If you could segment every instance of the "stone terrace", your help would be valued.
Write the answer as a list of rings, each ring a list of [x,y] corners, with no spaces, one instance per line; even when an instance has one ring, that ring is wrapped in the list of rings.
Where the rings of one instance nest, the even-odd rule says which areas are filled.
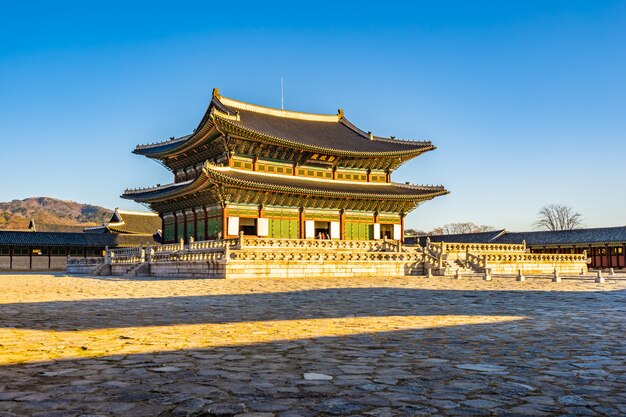
[[[492,282],[474,278],[418,277],[343,279],[293,279],[199,280],[139,278],[134,279],[0,274],[0,415],[67,416],[93,415],[158,416],[218,415],[269,416],[364,415],[369,416],[477,416],[626,415],[626,344],[622,343],[626,328],[626,276],[610,276],[605,284],[594,284],[592,276],[555,283],[548,279],[530,278],[524,282],[495,277]]]

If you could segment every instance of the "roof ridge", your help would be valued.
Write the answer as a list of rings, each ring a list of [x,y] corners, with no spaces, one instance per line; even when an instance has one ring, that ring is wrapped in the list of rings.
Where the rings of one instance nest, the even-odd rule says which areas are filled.
[[[340,108],[336,114],[320,114],[280,109],[246,102],[226,97],[219,94],[219,91],[216,87],[213,91],[213,100],[217,101],[225,107],[232,107],[236,109],[245,110],[273,116],[293,119],[323,122],[338,122],[343,116],[343,112]]]
[[[116,210],[119,214],[144,215],[158,216],[158,214],[153,212],[146,212],[134,211],[130,210],[116,209]]]

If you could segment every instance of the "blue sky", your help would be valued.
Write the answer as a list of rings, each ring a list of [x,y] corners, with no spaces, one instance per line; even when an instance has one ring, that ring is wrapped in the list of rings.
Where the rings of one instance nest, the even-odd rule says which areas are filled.
[[[136,209],[141,207],[118,197],[126,189],[172,181],[168,171],[155,162],[130,153],[135,145],[190,133],[206,109],[213,86],[229,97],[270,106],[280,107],[280,77],[285,81],[285,108],[332,114],[341,106],[352,123],[377,134],[432,141],[439,148],[408,163],[394,173],[393,180],[445,185],[452,193],[421,206],[407,217],[407,226],[427,230],[447,223],[468,221],[516,230],[529,230],[540,207],[550,203],[569,204],[584,215],[586,227],[625,225],[626,194],[623,190],[626,149],[626,1],[560,1],[513,1],[331,2],[300,3],[190,2],[12,2],[3,4],[0,23],[0,201],[44,195],[105,206]]]

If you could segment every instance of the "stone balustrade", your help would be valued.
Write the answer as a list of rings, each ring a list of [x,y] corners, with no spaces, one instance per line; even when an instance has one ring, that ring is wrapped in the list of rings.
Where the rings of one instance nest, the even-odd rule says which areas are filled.
[[[174,244],[167,244],[151,246],[151,249],[153,249],[154,253],[167,252],[175,252],[181,250],[181,245],[178,243]]]
[[[207,251],[222,250],[226,248],[236,248],[240,246],[240,238],[232,238],[230,239],[224,239],[201,241],[195,241],[189,243],[188,248],[191,251]]]
[[[104,263],[104,259],[103,257],[99,257],[77,258],[73,258],[69,257],[67,261],[68,266],[71,265],[97,265],[102,264]]]
[[[464,252],[471,252],[475,254],[487,252],[526,252],[526,244],[495,244],[473,243],[438,242],[428,242],[427,247],[430,251],[437,253]]]
[[[375,252],[382,251],[399,251],[400,246],[398,242],[394,241],[380,240],[361,241],[357,240],[334,240],[312,239],[289,239],[267,238],[243,238],[243,247],[250,248],[269,248],[298,249],[343,250],[362,250]]]
[[[516,262],[551,262],[549,263],[558,262],[586,262],[587,258],[586,254],[549,254],[527,253],[516,254],[500,253],[496,253],[494,254],[485,254],[484,258],[487,263]]]
[[[485,257],[483,256],[474,255],[474,254],[468,252],[466,255],[466,262],[470,264],[474,270],[478,271],[482,271],[486,268]]]

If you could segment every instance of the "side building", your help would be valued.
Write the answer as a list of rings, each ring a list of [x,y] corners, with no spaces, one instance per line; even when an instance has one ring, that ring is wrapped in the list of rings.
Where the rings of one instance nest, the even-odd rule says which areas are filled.
[[[345,118],[342,109],[332,116],[288,111],[255,105],[224,97],[215,89],[209,106],[198,126],[191,134],[154,144],[136,146],[134,153],[159,161],[173,173],[173,183],[144,189],[126,190],[121,197],[148,205],[162,217],[163,243],[237,236],[241,233],[249,236],[300,239],[322,238],[348,240],[403,239],[405,215],[423,202],[448,193],[443,187],[391,182],[391,173],[404,162],[435,148],[431,142],[402,140],[377,136],[356,127]]]
[[[417,243],[425,245],[427,237],[432,242],[444,242],[499,244],[520,244],[525,243],[530,252],[541,254],[579,254],[586,253],[589,260],[589,267],[594,269],[613,268],[626,269],[626,227],[620,226],[618,227],[590,228],[558,231],[508,232],[504,229],[489,232],[448,235],[424,236],[417,238],[407,238],[407,243]]]

